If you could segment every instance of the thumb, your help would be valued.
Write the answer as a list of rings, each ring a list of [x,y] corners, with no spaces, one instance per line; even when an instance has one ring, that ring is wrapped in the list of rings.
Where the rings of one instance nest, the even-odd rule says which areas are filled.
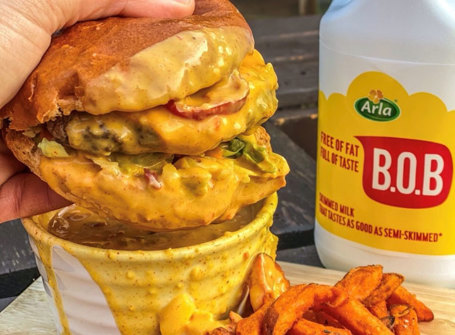
[[[30,173],[21,173],[10,178],[7,182],[0,186],[0,223],[6,221],[18,218],[27,217],[33,215],[39,214],[66,206],[71,203],[55,193],[42,181],[36,176]]]

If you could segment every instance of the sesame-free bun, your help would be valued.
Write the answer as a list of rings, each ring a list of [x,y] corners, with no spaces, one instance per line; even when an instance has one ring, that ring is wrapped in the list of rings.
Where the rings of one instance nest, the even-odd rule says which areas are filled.
[[[31,74],[13,100],[0,110],[0,118],[10,118],[10,129],[24,130],[75,111],[84,111],[97,115],[117,111],[135,112],[164,104],[170,100],[182,98],[203,88],[213,85],[239,65],[247,53],[252,51],[253,39],[249,27],[237,9],[227,0],[197,0],[194,15],[181,19],[128,18],[115,17],[102,20],[78,23],[54,37],[48,50],[37,67]]]

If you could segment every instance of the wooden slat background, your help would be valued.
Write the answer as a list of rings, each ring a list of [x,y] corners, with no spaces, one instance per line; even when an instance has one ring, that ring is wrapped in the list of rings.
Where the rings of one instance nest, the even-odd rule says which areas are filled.
[[[281,109],[289,107],[301,107],[306,108],[316,106],[317,102],[318,82],[318,57],[319,53],[318,40],[318,29],[320,16],[305,16],[305,18],[299,17],[253,20],[249,22],[255,37],[256,47],[262,54],[267,61],[272,63],[276,70],[279,80],[280,87],[278,91],[278,96]]]

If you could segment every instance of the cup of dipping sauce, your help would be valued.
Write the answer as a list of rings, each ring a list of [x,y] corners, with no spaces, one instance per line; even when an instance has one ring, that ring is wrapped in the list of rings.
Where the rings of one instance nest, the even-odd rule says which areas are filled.
[[[24,219],[23,224],[28,233],[46,291],[50,299],[59,334],[86,334],[159,335],[170,335],[198,333],[221,325],[228,312],[235,309],[245,295],[245,282],[252,261],[257,254],[263,252],[275,257],[277,238],[269,230],[277,203],[277,196],[274,194],[262,201],[242,209],[234,219],[194,229],[154,233],[130,227],[118,222],[108,222],[88,211],[74,206]]]

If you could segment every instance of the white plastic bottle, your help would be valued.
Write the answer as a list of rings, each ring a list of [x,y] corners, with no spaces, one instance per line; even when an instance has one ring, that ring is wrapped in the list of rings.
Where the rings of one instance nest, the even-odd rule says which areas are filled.
[[[326,267],[345,270],[358,265],[378,263],[384,265],[385,271],[403,272],[407,280],[440,286],[455,287],[455,182],[454,173],[455,145],[455,0],[334,0],[320,23],[320,80],[315,243],[322,262]]]

